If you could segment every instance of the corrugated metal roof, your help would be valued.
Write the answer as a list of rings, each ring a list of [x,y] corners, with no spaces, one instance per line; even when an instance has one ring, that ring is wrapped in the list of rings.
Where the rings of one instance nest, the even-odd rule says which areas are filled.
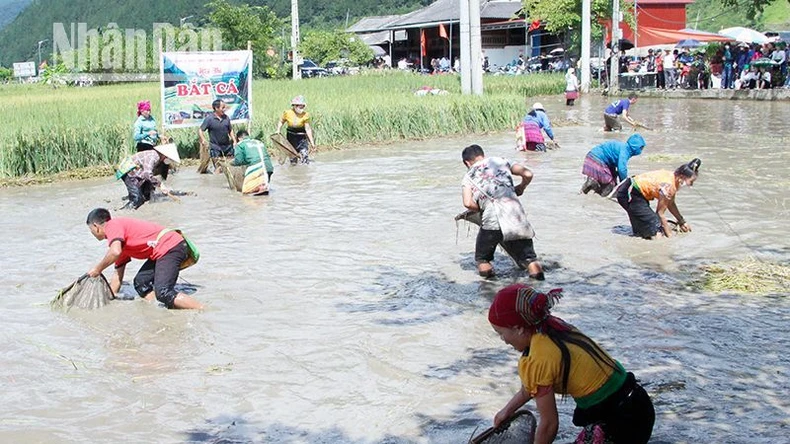
[[[505,19],[514,18],[523,7],[522,3],[519,1],[487,1],[481,8],[481,18],[498,19]]]
[[[392,23],[403,17],[402,15],[387,15],[385,16],[372,16],[363,18],[347,29],[348,32],[366,32],[379,31],[387,28]]]
[[[458,0],[437,0],[437,1],[421,9],[405,15],[400,19],[391,23],[388,27],[396,29],[401,28],[411,28],[425,26],[435,26],[440,23],[460,22],[460,8]],[[490,19],[508,19],[513,17],[522,7],[522,3],[517,0],[489,0],[491,1],[481,2],[481,18]]]
[[[365,44],[369,45],[374,45],[385,44],[390,42],[390,35],[391,31],[385,30],[371,33],[359,34],[358,36]]]

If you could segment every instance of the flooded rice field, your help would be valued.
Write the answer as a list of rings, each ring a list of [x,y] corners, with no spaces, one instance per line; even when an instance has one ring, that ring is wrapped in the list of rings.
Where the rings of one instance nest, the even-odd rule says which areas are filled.
[[[616,202],[578,193],[585,152],[607,138],[625,139],[630,133],[604,134],[601,129],[604,99],[593,95],[566,109],[560,98],[543,101],[551,117],[578,123],[555,129],[561,149],[543,153],[517,153],[512,133],[446,138],[323,153],[310,166],[277,166],[269,197],[247,198],[226,189],[224,176],[198,175],[187,167],[169,180],[175,189],[197,193],[175,202],[161,199],[134,212],[113,212],[183,229],[202,251],[200,263],[182,273],[183,283],[208,308],[203,312],[171,312],[139,300],[118,301],[94,312],[52,313],[47,302],[65,285],[90,269],[106,252],[106,243],[94,240],[84,222],[94,207],[120,208],[125,187],[110,179],[0,190],[0,226],[4,234],[0,288],[0,382],[3,394],[0,442],[391,443],[465,443],[475,431],[482,431],[520,385],[516,373],[517,353],[500,341],[487,322],[486,312],[495,291],[509,283],[527,280],[500,251],[495,258],[498,279],[479,279],[473,260],[475,228],[452,220],[461,210],[462,147],[478,142],[489,154],[524,161],[536,176],[522,199],[537,233],[535,248],[548,269],[540,289],[563,287],[566,294],[555,312],[597,340],[641,380],[653,398],[657,415],[653,443],[786,443],[790,419],[789,305],[786,294],[767,296],[706,293],[690,285],[702,264],[740,260],[750,256],[785,263],[790,259],[787,103],[639,100],[631,114],[657,130],[643,133],[648,147],[628,165],[632,173],[675,167],[697,156],[703,160],[696,186],[680,191],[677,203],[694,232],[652,242],[631,237],[627,215]],[[578,430],[571,423],[573,401],[560,402],[560,443],[572,442]],[[141,263],[135,261],[126,274],[129,281]]]

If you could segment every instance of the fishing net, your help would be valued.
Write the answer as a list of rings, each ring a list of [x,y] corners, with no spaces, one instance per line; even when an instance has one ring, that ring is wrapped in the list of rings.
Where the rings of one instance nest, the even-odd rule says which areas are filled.
[[[472,223],[481,227],[482,223],[482,213],[475,211],[469,210],[465,210],[467,211],[462,212],[455,216],[455,222],[462,220]]]
[[[113,294],[109,284],[102,274],[94,278],[90,277],[86,274],[75,281],[60,291],[58,295],[52,300],[50,304],[53,309],[68,312],[72,307],[88,310],[100,308],[108,304],[113,298]]]
[[[535,418],[532,413],[526,410],[519,410],[497,428],[490,428],[481,433],[470,440],[468,444],[532,444],[534,440],[537,423]]]
[[[244,175],[246,168],[245,166],[231,166],[230,162],[225,161],[221,161],[220,164],[223,170],[225,176],[228,182],[229,188],[236,191],[241,192],[243,188],[244,179]]]
[[[282,151],[289,157],[301,157],[296,150],[287,139],[286,137],[279,133],[275,133],[270,136],[274,146],[278,148]]]
[[[207,173],[211,160],[210,156],[209,147],[207,143],[200,145],[199,156],[199,165],[197,169],[197,173],[203,174]]]

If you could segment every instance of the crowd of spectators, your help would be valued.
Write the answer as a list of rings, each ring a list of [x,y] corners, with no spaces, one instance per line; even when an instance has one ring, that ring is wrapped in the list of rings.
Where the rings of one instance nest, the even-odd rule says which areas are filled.
[[[655,74],[655,86],[660,89],[707,89],[711,88],[732,89],[757,89],[790,88],[790,76],[788,76],[788,61],[790,61],[790,47],[784,42],[762,44],[752,44],[711,43],[699,49],[681,48],[658,50],[650,49],[646,57],[620,57],[619,72],[626,73]]]

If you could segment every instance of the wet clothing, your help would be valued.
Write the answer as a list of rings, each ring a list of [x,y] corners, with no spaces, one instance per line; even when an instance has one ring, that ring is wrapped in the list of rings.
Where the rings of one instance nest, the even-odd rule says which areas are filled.
[[[521,122],[517,129],[517,149],[521,151],[546,151],[545,140],[540,127],[535,121],[530,121],[528,122]]]
[[[661,220],[655,211],[650,207],[649,200],[645,198],[641,191],[635,186],[632,178],[628,178],[620,184],[616,197],[620,205],[627,212],[632,229],[634,235],[646,239],[650,239],[657,235],[662,229]]]
[[[529,263],[537,259],[534,249],[532,238],[533,233],[521,203],[516,194],[511,171],[511,163],[505,158],[489,157],[483,159],[472,165],[462,181],[463,187],[471,187],[473,198],[481,209],[481,228],[478,233],[476,243],[475,258],[478,263],[492,261],[497,244],[501,244],[521,268],[526,268]],[[505,235],[502,230],[501,225],[524,227],[525,231],[532,232],[532,235],[516,236],[521,238],[505,240]],[[496,199],[496,205],[491,201]]]
[[[604,113],[605,131],[618,131],[622,130],[622,124],[620,123],[618,115],[608,114]]]
[[[311,115],[306,111],[298,115],[292,108],[284,112],[281,117],[281,121],[286,123],[286,137],[289,142],[302,157],[302,161],[306,161],[309,151],[309,141],[307,137],[305,126],[311,122]]]
[[[476,240],[476,244],[474,257],[477,263],[484,263],[493,261],[497,245],[502,245],[503,249],[507,252],[520,268],[527,269],[528,264],[537,260],[532,239],[520,239],[509,241],[504,241],[501,230],[488,230],[480,228]]]
[[[610,191],[617,182],[625,180],[628,176],[627,164],[629,159],[634,156],[640,155],[645,145],[643,137],[638,134],[633,134],[624,142],[613,140],[602,143],[593,148],[586,156],[582,170],[582,174],[595,181],[598,185],[596,192],[603,195],[604,188]]]
[[[114,218],[104,224],[105,234],[109,245],[116,241],[122,241],[122,251],[115,263],[116,268],[125,265],[133,259],[145,259],[145,263],[134,279],[134,286],[140,296],[144,297],[153,289],[158,300],[170,308],[177,293],[173,288],[177,279],[181,264],[187,259],[188,251],[186,243],[182,235],[175,231],[167,231],[163,226],[150,222],[128,218]]]
[[[138,152],[152,149],[156,145],[158,144],[159,140],[158,131],[154,137],[149,135],[149,131],[157,131],[156,121],[151,115],[147,118],[141,115],[136,120],[133,127],[133,138],[136,143],[136,147]]]
[[[230,157],[234,155],[233,142],[230,136],[232,129],[230,118],[226,115],[218,117],[214,112],[204,119],[200,127],[201,131],[208,131],[209,135],[209,153],[212,158],[223,156],[224,157]]]
[[[546,113],[542,110],[533,110],[524,117],[522,121],[525,125],[530,122],[537,124],[546,134],[551,140],[554,140],[554,135],[552,127],[549,119]]]
[[[578,79],[575,74],[568,73],[565,77],[566,83],[565,95],[566,99],[566,105],[572,106],[578,97],[578,89],[579,83]]]
[[[579,346],[566,342],[570,357],[570,363],[567,391],[562,389],[563,371],[561,350],[547,335],[540,333],[533,333],[529,347],[524,352],[519,361],[519,375],[525,390],[533,397],[541,396],[541,387],[551,387],[554,393],[567,394],[574,398],[576,405],[573,421],[576,426],[598,425],[605,431],[606,437],[616,443],[646,443],[651,435],[655,416],[651,400],[642,387],[637,384],[632,373],[627,373],[619,362],[612,360],[616,365],[614,369],[596,360]],[[604,351],[607,358],[612,359]]]
[[[261,194],[268,193],[269,189],[269,184],[274,171],[268,150],[262,142],[255,139],[247,138],[237,144],[235,148],[235,155],[232,166],[248,166],[246,167],[242,189],[242,194]]]
[[[124,159],[117,168],[116,173],[117,178],[122,179],[127,188],[129,202],[128,205],[136,209],[150,199],[155,187],[160,185],[160,181],[154,176],[154,170],[161,161],[159,153],[152,149],[139,152]]]
[[[181,265],[187,258],[189,254],[188,247],[186,241],[182,241],[171,249],[156,261],[150,259],[145,262],[138,272],[133,281],[134,287],[138,294],[142,297],[154,291],[157,300],[163,304],[168,308],[173,308],[175,299],[178,293],[174,288],[177,281]]]

